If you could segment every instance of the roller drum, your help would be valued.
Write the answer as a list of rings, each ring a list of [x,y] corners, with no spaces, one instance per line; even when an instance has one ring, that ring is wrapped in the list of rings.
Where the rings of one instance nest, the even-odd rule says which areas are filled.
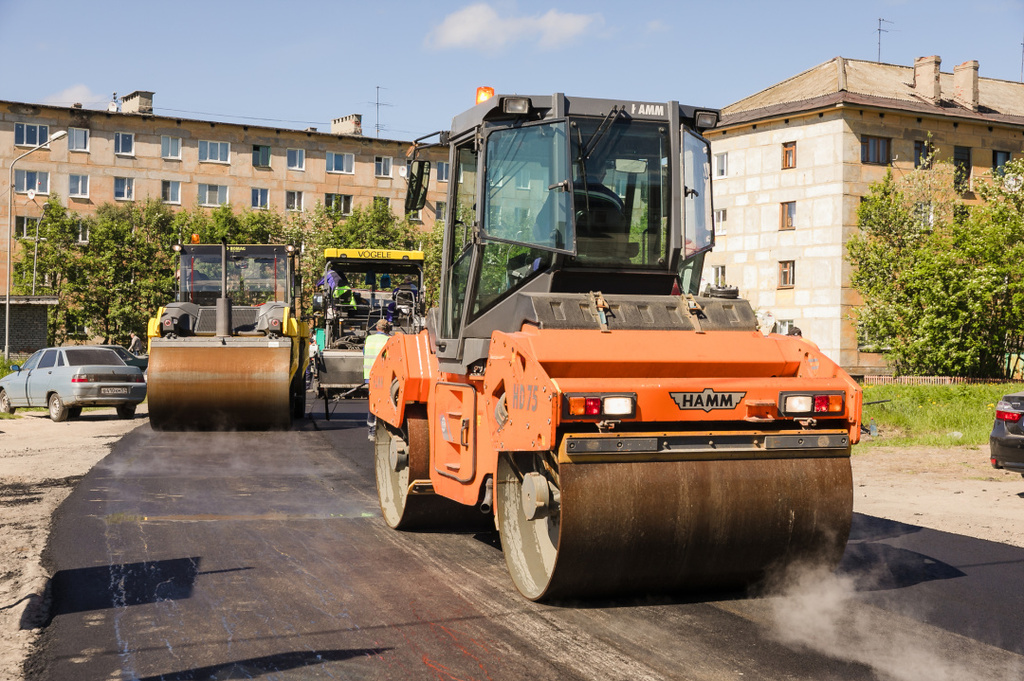
[[[150,421],[153,428],[160,430],[263,430],[290,428],[291,341],[287,339],[273,341],[230,338],[206,339],[152,342],[148,370],[148,400]]]
[[[670,592],[695,588],[742,586],[762,579],[770,570],[803,561],[835,567],[843,554],[852,518],[852,475],[848,456],[809,458],[561,464],[557,470],[557,483],[549,467],[545,473],[536,454],[526,453],[500,456],[497,473],[496,508],[506,562],[519,591],[532,600]],[[547,481],[554,499],[550,513],[531,520],[538,479],[537,470]],[[524,475],[528,478],[524,503]]]

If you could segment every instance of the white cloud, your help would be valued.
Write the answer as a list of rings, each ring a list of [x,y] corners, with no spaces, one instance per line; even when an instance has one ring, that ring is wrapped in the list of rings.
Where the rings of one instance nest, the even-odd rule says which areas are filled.
[[[80,103],[86,108],[105,108],[107,103],[111,100],[111,95],[101,95],[92,92],[89,87],[83,84],[78,84],[58,92],[44,97],[42,103],[47,104],[61,106],[70,106],[76,103]]]
[[[488,52],[496,52],[513,43],[534,41],[542,49],[556,49],[569,43],[592,27],[604,23],[601,14],[574,14],[551,10],[539,16],[500,16],[496,10],[484,2],[468,6],[449,15],[426,36],[426,45],[436,49],[472,49]]]
[[[655,19],[647,23],[646,28],[647,33],[663,33],[669,31],[670,26],[660,19]]]

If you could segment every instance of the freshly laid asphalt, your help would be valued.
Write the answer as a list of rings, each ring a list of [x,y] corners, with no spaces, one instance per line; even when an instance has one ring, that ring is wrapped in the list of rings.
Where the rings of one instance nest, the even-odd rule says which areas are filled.
[[[311,405],[314,418],[285,433],[160,433],[144,424],[128,435],[81,482],[57,513],[44,560],[53,575],[51,618],[26,669],[29,680],[342,679],[903,679],[899,651],[885,649],[887,641],[928,657],[907,666],[937,672],[956,671],[973,659],[992,666],[971,666],[975,678],[1000,678],[1024,669],[1024,600],[1019,587],[1024,571],[1024,550],[859,515],[839,575],[802,591],[808,612],[779,610],[780,599],[733,593],[706,593],[599,602],[535,604],[520,597],[507,575],[497,533],[409,533],[392,531],[381,519],[376,497],[371,446],[365,435],[365,400],[334,402],[332,420],[323,419],[323,404]],[[838,597],[839,612],[828,611]]]

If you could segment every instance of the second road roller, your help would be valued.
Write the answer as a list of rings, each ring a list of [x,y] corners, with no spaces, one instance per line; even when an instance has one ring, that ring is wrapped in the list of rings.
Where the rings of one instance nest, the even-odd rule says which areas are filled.
[[[149,322],[148,406],[151,426],[159,430],[256,430],[289,428],[293,419],[302,418],[305,411],[305,369],[308,362],[309,328],[298,316],[295,248],[290,245],[185,244],[174,246],[180,257],[178,300],[163,306]]]
[[[424,332],[391,337],[370,372],[370,408],[378,418],[375,465],[382,516],[392,528],[458,527],[472,521],[468,509],[496,524],[509,573],[517,589],[530,600],[602,597],[748,585],[797,562],[836,567],[844,551],[852,518],[851,446],[858,438],[863,394],[854,380],[807,339],[760,332],[751,306],[732,288],[702,285],[704,255],[713,247],[710,146],[700,132],[717,124],[718,111],[674,103],[554,96],[495,96],[458,115],[438,143],[449,145],[450,172],[439,306],[429,311]],[[422,187],[429,168],[419,160],[411,167],[411,187]],[[422,205],[422,193],[410,192],[408,211]]]

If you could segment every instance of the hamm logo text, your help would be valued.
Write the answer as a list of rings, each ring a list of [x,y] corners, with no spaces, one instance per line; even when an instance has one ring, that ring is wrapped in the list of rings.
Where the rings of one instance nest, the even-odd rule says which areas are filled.
[[[670,394],[680,410],[690,410],[701,409],[708,413],[714,409],[732,409],[739,405],[746,392],[717,392],[710,388],[706,388],[701,392],[674,392]]]

